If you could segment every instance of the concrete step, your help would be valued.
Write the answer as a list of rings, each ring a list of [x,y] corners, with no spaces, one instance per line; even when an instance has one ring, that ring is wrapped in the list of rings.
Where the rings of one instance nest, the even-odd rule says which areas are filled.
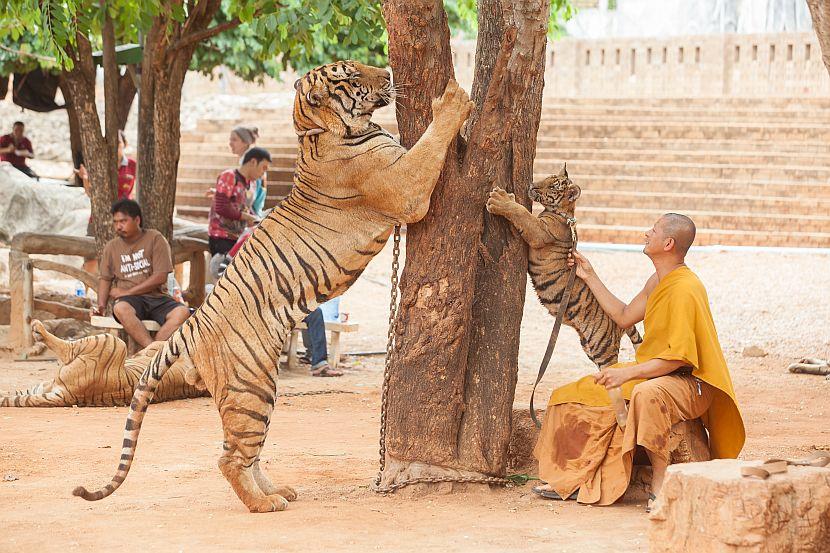
[[[207,191],[215,186],[215,181],[209,181],[202,179],[198,179],[179,177],[177,180],[177,198],[180,194],[191,194],[199,196],[204,196]],[[278,180],[274,180],[267,183],[267,191],[268,195],[283,196],[287,195],[290,191],[293,185],[292,181]]]
[[[540,134],[537,138],[537,150],[548,148],[565,148],[613,150],[658,150],[737,152],[768,152],[779,154],[786,152],[826,154],[829,150],[825,141],[783,141],[731,139],[691,139],[677,138],[670,140],[659,138],[634,138],[622,137],[586,138],[578,137],[568,138],[544,136]]]
[[[691,210],[726,212],[776,214],[785,217],[791,215],[812,215],[830,212],[830,197],[824,199],[780,197],[771,197],[725,194],[699,194],[680,192],[655,192],[583,189],[579,203],[580,207],[589,207],[613,209],[624,208],[658,209],[665,211],[683,212]]]
[[[822,233],[810,232],[726,230],[722,229],[702,228],[698,226],[695,245],[765,246],[770,247],[816,247],[825,248],[830,247],[830,233]],[[578,223],[579,241],[586,242],[613,243],[642,245],[644,241],[644,233],[651,225],[647,227],[616,225],[599,225]]]
[[[725,194],[782,197],[805,198],[830,198],[830,183],[816,183],[796,182],[789,180],[769,180],[759,179],[750,181],[735,179],[701,178],[697,176],[674,176],[657,178],[623,174],[615,175],[572,172],[569,165],[569,174],[574,182],[586,190],[640,191],[645,193],[668,192],[703,194]],[[533,180],[540,180],[550,173],[536,173]]]
[[[830,216],[814,214],[810,215],[796,215],[792,214],[785,216],[774,214],[735,212],[706,211],[694,209],[685,209],[684,213],[693,219],[699,228],[731,230],[799,232],[830,233]],[[649,228],[666,210],[657,209],[589,207],[578,205],[576,212],[578,221],[590,224]]]
[[[794,165],[771,167],[764,164],[732,164],[632,161],[602,160],[568,160],[568,172],[573,178],[584,174],[641,176],[654,178],[688,176],[700,178],[712,178],[751,181],[756,180],[773,180],[820,183],[830,182],[830,167],[817,167],[809,165]],[[554,174],[560,171],[565,160],[543,160],[534,162],[534,173],[542,175]]]
[[[178,173],[179,177],[197,179],[214,184],[218,176],[229,167],[222,165],[200,165],[180,164],[178,168]],[[269,168],[267,175],[267,181],[289,181],[293,179],[293,159],[290,166],[284,167],[276,165]]]
[[[830,124],[765,124],[743,123],[738,124],[713,122],[709,123],[693,123],[665,121],[656,123],[633,121],[614,122],[569,120],[551,123],[541,122],[539,134],[552,138],[608,138],[660,138],[668,140],[681,138],[688,139],[733,139],[756,140],[830,140]]]
[[[195,192],[184,192],[177,190],[175,204],[178,206],[210,208],[212,200],[203,193]],[[286,193],[271,193],[270,189],[266,198],[265,207],[269,208],[277,204],[286,197],[290,189],[280,191]]]
[[[777,152],[745,150],[722,151],[714,150],[682,150],[672,149],[668,143],[664,149],[649,149],[645,148],[625,149],[559,147],[555,148],[536,147],[536,161],[549,159],[576,160],[602,160],[680,162],[733,164],[764,164],[768,166],[781,166],[813,164],[817,166],[830,167],[830,148],[825,148],[825,152]]]

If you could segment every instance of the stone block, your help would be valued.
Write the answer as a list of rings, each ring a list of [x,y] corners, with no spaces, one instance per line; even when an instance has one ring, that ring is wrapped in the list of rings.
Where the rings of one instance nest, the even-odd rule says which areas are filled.
[[[773,475],[765,480],[741,477],[741,467],[760,463],[735,460],[716,460],[708,462],[680,464],[669,467],[656,507],[650,516],[650,553],[718,552],[741,553],[822,553],[830,552],[830,468],[789,466],[787,472]]]

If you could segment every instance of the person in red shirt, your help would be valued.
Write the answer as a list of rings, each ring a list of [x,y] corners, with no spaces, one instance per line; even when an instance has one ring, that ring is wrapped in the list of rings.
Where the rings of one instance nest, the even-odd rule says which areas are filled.
[[[137,177],[137,164],[135,159],[127,157],[125,153],[127,142],[124,132],[120,130],[118,132],[118,144],[117,157],[119,161],[118,174],[118,178],[117,199],[134,199],[134,194]],[[75,172],[82,181],[85,192],[88,196],[90,195],[88,171],[82,162]]]
[[[38,175],[26,164],[26,159],[34,157],[33,147],[29,139],[24,136],[25,127],[23,122],[18,121],[13,124],[12,133],[0,137],[0,161],[5,161],[10,163],[14,167],[31,178],[35,179],[39,179]]]
[[[270,152],[262,148],[254,147],[246,151],[238,168],[225,170],[218,177],[209,215],[209,248],[211,255],[225,255],[231,250],[247,226],[257,222],[257,218],[251,211],[246,201],[246,195],[252,183],[264,175],[271,160]]]

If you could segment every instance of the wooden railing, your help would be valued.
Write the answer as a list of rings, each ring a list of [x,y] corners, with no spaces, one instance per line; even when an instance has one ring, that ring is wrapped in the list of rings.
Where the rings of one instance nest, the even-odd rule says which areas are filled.
[[[61,317],[69,317],[81,320],[89,320],[89,311],[57,302],[37,299],[34,295],[34,269],[60,272],[80,281],[89,288],[97,290],[99,277],[83,270],[63,263],[29,257],[39,254],[79,256],[86,259],[95,258],[97,254],[94,239],[90,237],[78,237],[48,234],[19,233],[12,240],[9,258],[9,281],[11,294],[10,327],[7,344],[13,347],[29,347],[34,343],[30,325],[35,309],[46,311]],[[204,301],[206,268],[205,253],[208,249],[206,230],[203,224],[174,231],[174,236],[171,246],[174,265],[188,262],[190,266],[188,286],[184,294],[191,306],[196,307]]]

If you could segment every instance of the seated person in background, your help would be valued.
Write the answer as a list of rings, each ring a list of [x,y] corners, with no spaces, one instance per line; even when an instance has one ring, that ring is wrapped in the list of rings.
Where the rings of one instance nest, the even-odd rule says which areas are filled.
[[[191,314],[188,308],[166,294],[166,284],[169,273],[173,271],[172,257],[169,245],[163,236],[156,230],[141,229],[142,217],[139,205],[134,200],[122,199],[112,205],[113,223],[117,237],[109,241],[102,251],[97,306],[93,306],[93,314],[105,314],[108,299],[113,299],[113,315],[129,335],[143,348],[154,340],[140,321],[147,319],[155,320],[161,327],[155,336],[155,340],[166,340]]]
[[[251,184],[264,175],[271,160],[269,152],[263,148],[254,147],[246,151],[238,168],[225,170],[218,177],[209,215],[209,248],[211,255],[226,254],[233,248],[246,226],[255,224],[259,219],[251,212],[246,200]]]
[[[118,130],[118,142],[117,157],[119,161],[118,174],[117,199],[134,199],[135,193],[135,184],[137,181],[137,164],[135,159],[127,157],[125,152],[127,144],[126,137],[123,130]],[[81,158],[78,169],[74,170],[75,173],[81,181],[86,195],[91,198],[90,185],[88,172]],[[97,259],[85,259],[83,269],[94,274],[97,270]],[[92,215],[90,215],[87,227],[87,236],[94,236],[92,224]]]
[[[5,161],[10,163],[11,165],[31,178],[35,179],[39,179],[38,175],[26,164],[26,159],[34,157],[33,147],[29,139],[24,136],[25,127],[23,122],[18,121],[13,124],[13,129],[11,133],[0,137],[0,161]]]
[[[636,352],[636,362],[618,364],[553,391],[534,453],[539,462],[539,477],[546,485],[534,487],[534,491],[548,499],[575,497],[581,503],[609,505],[623,495],[629,485],[635,448],[642,445],[650,459],[653,471],[649,509],[659,493],[669,461],[668,440],[671,427],[680,421],[701,418],[709,433],[709,444],[713,458],[735,458],[742,449],[745,433],[730,377],[718,339],[706,292],[700,280],[685,264],[685,256],[695,237],[695,224],[686,216],[670,213],[662,216],[646,234],[644,252],[652,261],[655,271],[639,294],[628,305],[615,297],[599,279],[587,259],[575,251],[570,264],[576,263],[577,275],[584,280],[608,315],[623,329],[644,320],[644,340]],[[624,398],[630,399],[628,419],[624,430],[619,428],[606,390],[621,387]]]

